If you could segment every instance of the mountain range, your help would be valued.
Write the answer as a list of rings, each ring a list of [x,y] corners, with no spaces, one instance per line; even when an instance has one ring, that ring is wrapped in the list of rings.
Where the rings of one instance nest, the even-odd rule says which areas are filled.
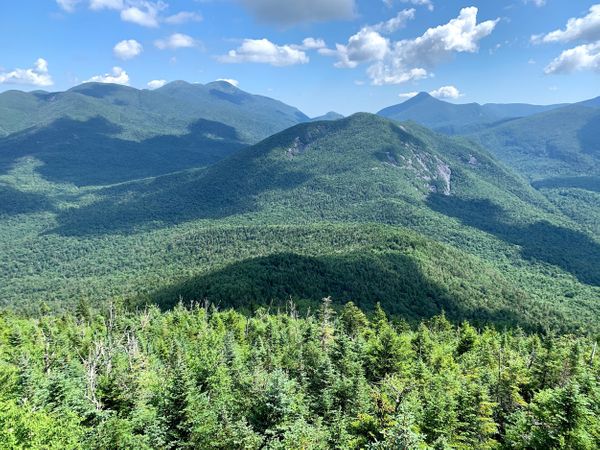
[[[459,104],[450,103],[436,98],[425,92],[421,92],[415,96],[399,104],[387,107],[377,113],[381,116],[400,121],[412,120],[436,131],[447,134],[464,134],[486,128],[507,120],[541,113],[565,106],[561,104],[544,106],[517,103],[513,104],[487,104],[481,105],[477,103]]]
[[[526,121],[541,129],[557,114],[577,127],[593,119],[594,106],[540,107],[525,105],[483,105],[488,116],[528,112],[528,117],[503,121],[468,136],[446,136],[414,123],[363,113],[344,118],[334,112],[313,120],[292,107],[267,98],[248,94],[223,81],[199,86],[176,81],[152,92],[114,85],[84,84],[61,94],[8,92],[0,95],[1,126],[7,135],[0,139],[0,249],[5,256],[0,264],[0,296],[5,304],[36,310],[43,300],[60,310],[82,296],[96,303],[119,296],[136,305],[149,302],[171,307],[177,301],[203,300],[250,310],[265,303],[282,304],[291,298],[306,309],[330,294],[336,302],[353,301],[368,310],[378,301],[391,313],[414,321],[446,310],[450,319],[538,328],[575,329],[597,316],[600,287],[600,243],[595,214],[597,190],[532,184],[525,165],[483,135]],[[409,102],[434,118],[458,107],[421,95]],[[450,114],[459,115],[477,108],[468,104]],[[465,113],[465,122],[474,121],[477,114]],[[580,165],[594,174],[588,159]],[[598,137],[591,127],[587,143]],[[571,113],[590,110],[589,116]]]
[[[29,93],[10,91],[0,94],[0,132],[6,135],[0,142],[0,167],[7,168],[20,158],[31,155],[42,162],[44,175],[53,180],[81,185],[105,184],[157,175],[212,163],[242,147],[256,142],[276,132],[310,119],[297,109],[270,98],[249,94],[226,82],[216,82],[205,85],[176,81],[153,91],[112,84],[86,83],[64,92],[52,93],[37,91]]]
[[[560,104],[543,106],[523,104],[454,104],[437,99],[424,92],[400,104],[383,109],[377,114],[398,121],[411,120],[441,133],[453,135],[465,135],[483,144],[498,158],[532,180],[561,175],[588,175],[598,173],[598,158],[600,154],[600,140],[596,131],[600,121],[600,97],[572,104]]]

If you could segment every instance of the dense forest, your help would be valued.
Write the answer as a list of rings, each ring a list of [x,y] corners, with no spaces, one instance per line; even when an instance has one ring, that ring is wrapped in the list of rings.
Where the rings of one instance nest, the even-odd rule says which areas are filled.
[[[44,300],[53,311],[63,311],[83,297],[96,305],[117,297],[169,307],[180,300],[208,300],[223,307],[231,306],[252,311],[256,306],[285,303],[290,298],[303,307],[330,295],[336,303],[354,300],[368,312],[378,300],[387,312],[411,321],[430,317],[444,309],[452,319],[519,325],[533,331],[548,329],[575,331],[596,326],[600,288],[600,244],[594,222],[595,193],[580,189],[580,202],[566,201],[553,187],[534,189],[522,178],[495,160],[485,149],[464,139],[440,136],[412,123],[399,124],[373,115],[358,114],[342,120],[302,124],[275,135],[254,146],[245,148],[211,166],[106,186],[78,186],[67,182],[68,175],[59,183],[46,171],[55,166],[42,155],[19,159],[0,180],[0,250],[6,257],[0,260],[0,305],[34,311]]]
[[[96,117],[60,117],[0,139],[0,405],[0,448],[16,449],[591,449],[600,448],[600,366],[596,350],[599,338],[600,254],[597,176],[558,176],[533,183],[466,138],[441,136],[413,123],[398,123],[369,114],[297,125],[248,147],[268,131],[254,128],[251,120],[240,131],[212,116],[195,122],[167,115],[180,127],[175,135],[164,134],[158,120],[154,136],[142,120],[148,107],[169,94],[224,114],[232,97],[250,107],[276,111],[283,106],[222,84],[196,87],[176,82],[155,93],[88,84],[51,98],[30,96],[34,108],[94,103],[101,113]],[[287,106],[285,115],[269,122],[274,129],[305,120]],[[138,111],[128,123],[111,123],[123,108]],[[180,150],[172,160],[171,147]]]
[[[278,310],[261,309],[249,316],[203,304],[180,305],[162,314],[155,306],[128,313],[120,304],[111,303],[102,311],[91,310],[82,300],[73,313],[31,319],[5,311],[0,314],[0,441],[6,449],[188,449],[596,449],[600,447],[600,359],[597,353],[597,337],[527,334],[518,328],[499,330],[490,327],[476,328],[466,322],[454,326],[443,314],[411,326],[400,320],[390,320],[379,306],[368,317],[352,303],[334,309],[328,297],[312,312],[300,315],[292,303]]]

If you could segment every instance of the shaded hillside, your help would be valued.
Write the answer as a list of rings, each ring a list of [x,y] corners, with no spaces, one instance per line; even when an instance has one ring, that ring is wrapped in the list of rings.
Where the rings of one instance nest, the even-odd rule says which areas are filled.
[[[444,309],[473,318],[533,325],[575,324],[596,314],[599,279],[599,242],[521,178],[494,160],[484,149],[466,140],[438,135],[413,124],[399,124],[370,114],[359,114],[342,120],[301,124],[244,149],[211,166],[107,187],[78,189],[50,183],[24,161],[0,180],[10,187],[45,196],[47,205],[27,212],[7,211],[0,223],[5,261],[0,269],[7,282],[0,293],[5,299],[44,298],[66,303],[79,296],[101,301],[116,295],[171,304],[179,298],[206,298],[225,304],[284,302],[290,297],[309,306],[329,292],[336,301],[351,299],[368,308],[378,297],[390,312],[414,318]],[[414,251],[404,244],[394,251],[394,232],[405,233],[400,228],[409,228],[425,236]],[[434,246],[430,239],[450,245],[459,250]]]
[[[563,176],[600,175],[600,109],[579,105],[573,105],[552,111],[508,122],[473,135],[472,137],[483,144],[498,158],[532,180]]]
[[[0,171],[7,171],[21,158],[34,158],[42,163],[39,171],[46,179],[59,183],[73,183],[77,185],[104,185],[164,174],[189,168],[209,165],[246,146],[239,138],[234,128],[220,123],[200,119],[190,125],[186,133],[179,135],[161,135],[137,141],[122,138],[123,127],[100,117],[94,117],[82,122],[67,118],[58,119],[45,127],[37,127],[13,134],[0,140]]]
[[[0,94],[0,173],[6,173],[21,157],[34,157],[44,163],[42,174],[55,182],[70,182],[80,185],[108,184],[168,173],[189,168],[209,165],[248,144],[253,143],[290,126],[310,119],[296,109],[270,98],[248,94],[225,82],[216,82],[205,85],[173,82],[156,91],[141,90],[114,84],[86,83],[64,92],[52,93],[37,91],[30,93],[11,91]]]
[[[250,94],[241,90],[225,81],[216,81],[205,85],[197,84],[191,84],[181,81],[177,81],[168,84],[152,93],[167,97],[171,102],[179,104],[192,116],[220,122],[233,127],[246,142],[254,143],[284,129],[299,123],[309,121],[308,117],[297,109],[281,102],[264,96]]]

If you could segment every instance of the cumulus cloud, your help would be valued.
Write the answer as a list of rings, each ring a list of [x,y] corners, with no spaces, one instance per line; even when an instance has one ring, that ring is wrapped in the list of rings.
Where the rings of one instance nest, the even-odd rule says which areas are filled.
[[[114,46],[113,51],[114,55],[118,58],[125,60],[131,59],[139,55],[143,50],[142,44],[135,40],[131,39],[121,41]]]
[[[164,86],[167,82],[168,81],[164,80],[160,79],[161,80],[153,80],[148,82],[147,84],[148,88],[152,90],[157,89]]]
[[[422,35],[416,38],[391,42],[372,27],[366,27],[350,38],[347,45],[337,44],[335,50],[324,49],[319,52],[325,55],[335,55],[339,59],[335,67],[353,68],[361,63],[371,62],[367,72],[373,85],[397,84],[430,76],[429,70],[448,59],[455,53],[467,52],[472,53],[479,51],[479,41],[492,33],[499,19],[477,23],[478,10],[475,6],[461,9],[459,16],[445,24],[429,29]]]
[[[61,7],[64,11],[68,12],[72,12],[74,11],[76,6],[80,1],[81,0],[56,0],[57,3],[59,7]]]
[[[369,28],[363,28],[357,33],[350,37],[347,45],[336,44],[336,55],[340,60],[334,65],[339,68],[356,68],[358,64],[370,61],[383,59],[389,50],[389,41],[376,31]],[[323,54],[327,54],[327,52],[320,52]]]
[[[355,0],[296,0],[292,1],[272,0],[237,0],[243,5],[254,15],[261,21],[269,22],[284,25],[292,25],[305,22],[313,22],[344,19],[349,19],[354,16],[356,7]]]
[[[169,16],[164,19],[164,22],[170,25],[177,25],[186,23],[191,22],[199,22],[203,20],[203,17],[199,14],[195,12],[182,11],[176,14]]]
[[[304,39],[302,45],[291,45],[292,48],[302,50],[318,50],[326,48],[325,40],[321,39],[317,39],[310,37]]]
[[[97,11],[105,9],[119,11],[121,20],[137,24],[146,27],[158,27],[160,21],[169,19],[177,21],[178,19],[184,21],[185,15],[180,17],[176,14],[165,19],[160,18],[160,13],[168,7],[168,4],[160,0],[156,1],[144,0],[90,0],[89,5],[90,9]],[[75,1],[73,0],[62,0],[65,1]]]
[[[570,42],[575,40],[594,41],[600,39],[600,4],[591,6],[586,16],[579,18],[570,18],[567,22],[565,29],[558,29],[544,35],[536,35],[532,36],[532,41],[536,43]]]
[[[89,8],[94,11],[107,10],[111,10],[118,11],[122,20],[128,22],[134,23],[142,26],[154,28],[159,26],[162,22],[172,25],[178,25],[190,22],[198,22],[204,20],[198,12],[182,11],[166,17],[161,13],[169,7],[168,3],[161,0],[89,0]],[[60,7],[69,12],[73,12],[76,5],[83,0],[56,0]]]
[[[370,28],[377,32],[386,33],[392,33],[405,26],[408,21],[414,19],[415,15],[415,9],[406,9],[401,11],[393,18],[389,20],[375,25]]]
[[[581,45],[564,51],[547,66],[544,70],[546,74],[562,74],[571,73],[576,71],[589,70],[600,72],[600,41],[594,43]]]
[[[116,66],[112,68],[112,72],[102,75],[96,75],[85,81],[88,82],[111,83],[125,85],[129,85],[129,77],[126,71],[120,67]]]
[[[159,39],[154,42],[154,44],[157,48],[162,50],[169,49],[173,50],[181,48],[190,48],[200,46],[200,42],[196,40],[191,36],[180,33],[175,33],[164,39]]]
[[[441,99],[456,99],[464,95],[454,86],[450,85],[447,86],[443,86],[435,90],[429,92],[430,95],[436,98]]]
[[[232,85],[237,88],[238,86],[239,88],[239,81],[234,79],[226,78],[220,78],[215,81],[221,81],[226,82]]]
[[[148,2],[144,2],[142,7],[131,6],[121,10],[120,16],[123,21],[130,22],[146,27],[154,28],[159,26],[159,22],[158,15],[161,8],[162,10],[164,4],[160,3],[155,4]]]
[[[240,47],[234,50],[231,50],[225,55],[218,57],[219,61],[225,63],[242,63],[246,62],[255,63],[263,63],[275,66],[288,66],[298,64],[305,64],[309,62],[309,58],[304,51],[289,45],[277,45],[266,39],[245,39]]]
[[[582,41],[585,43],[575,47],[565,50],[545,67],[544,72],[547,74],[565,74],[578,71],[589,70],[600,72],[600,4],[596,4],[591,6],[585,16],[577,18],[569,18],[564,29],[558,29],[546,34],[536,35],[532,36],[531,40],[535,43],[552,43],[563,42]]]
[[[42,58],[38,58],[32,68],[24,69],[18,68],[8,72],[0,71],[0,84],[8,84],[27,85],[44,87],[53,85],[53,81],[48,71],[48,64],[46,60]]]

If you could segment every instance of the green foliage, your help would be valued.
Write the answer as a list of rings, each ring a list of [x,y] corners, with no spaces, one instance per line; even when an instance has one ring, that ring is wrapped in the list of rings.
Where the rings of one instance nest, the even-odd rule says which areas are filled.
[[[562,176],[576,176],[591,175],[598,176],[600,169],[600,139],[598,133],[598,127],[600,123],[600,109],[581,105],[572,105],[532,116],[506,122],[471,136],[483,144],[499,159],[531,180],[540,180]]]
[[[154,91],[142,90],[111,84],[86,83],[64,92],[50,93],[39,91],[29,93],[10,91],[0,94],[0,171],[6,172],[22,157],[34,157],[43,163],[40,172],[49,180],[82,186],[111,184],[159,175],[214,163],[235,151],[291,126],[310,119],[297,109],[263,96],[250,95],[225,82],[216,82],[205,85],[174,82]],[[0,200],[4,197],[0,185]]]
[[[535,328],[574,329],[596,325],[600,245],[593,235],[566,218],[543,196],[493,160],[484,150],[463,140],[438,136],[414,125],[398,125],[373,115],[359,114],[343,120],[299,125],[210,167],[101,188],[52,183],[40,175],[40,165],[33,159],[23,160],[0,179],[8,188],[9,197],[20,191],[33,200],[8,205],[0,221],[0,240],[4,257],[0,262],[0,294],[5,304],[36,310],[42,300],[55,309],[69,308],[83,298],[94,304],[120,296],[133,303],[156,302],[167,308],[180,301],[208,301],[251,311],[262,305],[284,305],[291,297],[304,310],[330,295],[337,304],[352,300],[368,311],[379,301],[387,312],[410,321],[446,311],[452,320],[484,321]],[[433,244],[432,239],[462,250]],[[413,235],[404,229],[411,229],[428,238]]]
[[[466,322],[455,328],[442,315],[412,327],[396,328],[379,308],[369,319],[353,305],[345,305],[338,315],[326,300],[319,314],[300,315],[291,304],[286,313],[269,314],[261,310],[249,317],[230,310],[219,312],[213,307],[186,309],[180,306],[164,314],[154,307],[131,312],[111,303],[103,314],[91,309],[88,320],[69,314],[28,320],[3,310],[0,316],[0,447],[10,449],[30,448],[49,449],[190,449],[357,449],[514,448],[596,449],[600,444],[600,367],[597,355],[593,356],[594,341],[584,337],[527,335],[518,330],[500,332],[490,329],[478,330]]]

